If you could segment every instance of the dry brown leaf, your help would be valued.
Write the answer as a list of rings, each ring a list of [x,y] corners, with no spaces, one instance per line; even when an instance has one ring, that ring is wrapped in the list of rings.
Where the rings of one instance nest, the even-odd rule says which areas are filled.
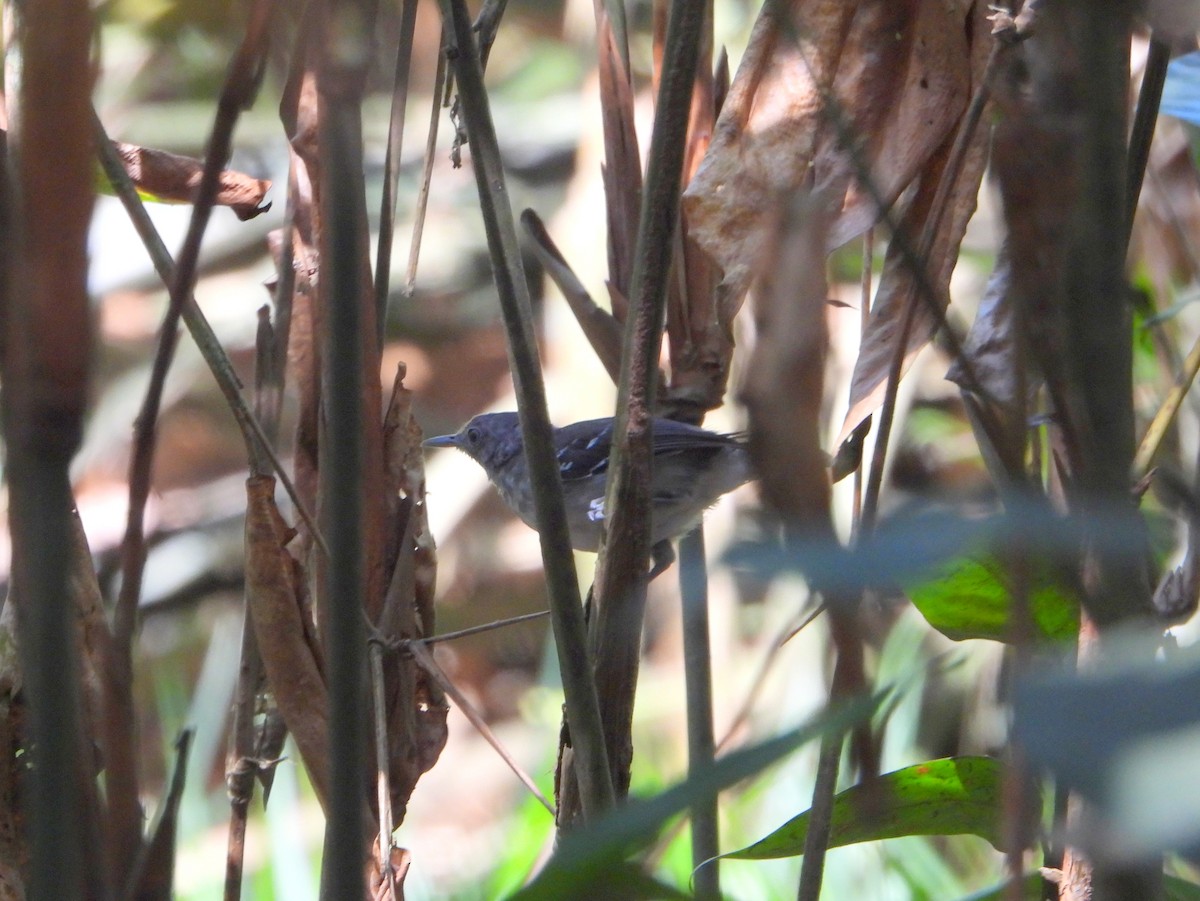
[[[285,548],[292,534],[277,510],[274,500],[275,479],[267,476],[253,476],[247,480],[246,545],[246,587],[248,603],[269,686],[299,750],[322,807],[327,809],[329,790],[328,703],[319,652],[311,638],[297,592],[297,580],[302,577],[297,564]]]
[[[877,294],[852,378],[849,408],[836,444],[843,442],[882,402],[909,304],[916,304],[900,371],[902,376],[935,332],[949,300],[948,288],[965,228],[974,211],[982,175],[987,163],[988,129],[978,127],[946,197],[945,211],[934,209],[934,202],[951,156],[956,134],[948,132],[936,153],[923,168],[915,191],[899,224],[911,248],[916,248],[928,237],[928,251],[922,260],[933,298],[917,296],[917,280],[911,266],[895,240],[889,245]],[[971,49],[972,80],[975,87],[981,82],[991,47],[991,40],[983,26],[986,5],[977,2],[974,13],[976,42]],[[929,233],[932,218],[937,228]]]
[[[965,25],[969,15],[967,7],[933,0],[861,4],[835,79],[834,93],[849,119],[850,133],[863,143],[863,153],[876,191],[890,205],[921,171],[965,110],[971,86],[970,56]],[[874,201],[859,181],[841,140],[827,141],[818,152],[814,165],[817,185],[847,183],[842,212],[832,223],[827,245],[831,250],[856,237],[878,221],[879,213]]]
[[[159,201],[190,202],[196,197],[205,164],[200,160],[163,151],[114,141],[114,146],[128,175],[140,191]],[[269,180],[255,178],[234,170],[223,170],[219,176],[219,188],[215,200],[216,204],[229,207],[242,221],[251,219],[268,211],[271,205],[262,201],[271,184]]]
[[[385,612],[401,601],[407,602],[416,613],[416,621],[403,637],[426,637],[434,630],[434,594],[436,582],[436,545],[428,526],[425,502],[426,492],[424,466],[423,433],[412,412],[413,393],[402,384],[407,368],[401,363],[397,370],[383,426],[384,460],[386,471],[389,522],[394,524],[398,543],[388,554],[391,571],[389,591],[384,606]],[[397,570],[407,567],[409,571],[403,581],[408,589],[398,598],[393,596]],[[394,613],[384,613],[379,624],[385,635],[393,637],[387,626]],[[405,615],[405,619],[412,621],[412,613]]]
[[[533,210],[527,209],[521,214],[521,223],[531,240],[534,253],[563,295],[590,345],[614,383],[619,379],[622,336],[620,324],[613,315],[596,303],[576,275],[550,236],[541,219]]]
[[[892,202],[922,168],[965,109],[970,80],[964,7],[935,0],[873,1],[852,4],[831,0],[795,0],[765,4],[720,115],[711,147],[683,200],[691,234],[724,270],[725,286],[737,300],[748,286],[766,239],[771,210],[788,194],[804,185],[818,188],[840,214],[827,234],[828,248],[836,247],[874,223],[879,212],[856,183],[860,165],[865,165],[884,202]],[[859,142],[859,164],[845,150],[847,139]],[[838,100],[835,110],[826,109],[826,96]]]
[[[605,162],[602,170],[607,209],[609,278],[617,285],[619,297],[627,297],[631,288],[634,254],[640,218],[642,183],[640,156],[634,120],[634,101],[628,73],[624,67],[608,16],[599,2],[596,6],[599,47],[599,74],[605,153]],[[619,321],[624,321],[627,307],[614,306],[613,311]]]
[[[1003,247],[997,256],[995,266],[986,286],[974,321],[963,345],[963,355],[971,362],[978,386],[966,382],[959,360],[952,362],[946,377],[967,391],[982,386],[988,400],[1010,407],[1016,407],[1021,397],[1017,374],[1018,360],[1014,331],[1017,324],[1010,296],[1011,264],[1007,249]]]
[[[1193,283],[1200,275],[1200,245],[1196,237],[1200,232],[1200,185],[1187,136],[1182,123],[1165,115],[1159,119],[1155,131],[1145,178],[1140,196],[1131,241],[1130,257],[1145,269],[1159,298],[1171,297],[1175,285]]]
[[[389,550],[390,579],[377,627],[388,639],[426,638],[434,629],[434,592],[436,576],[436,548],[426,518],[422,432],[412,413],[412,392],[404,386],[405,365],[399,365],[383,426],[384,458],[389,504],[387,514],[397,539],[396,548]],[[448,737],[446,718],[449,710],[439,689],[410,657],[390,655],[384,662],[387,697],[389,780],[394,826],[402,823],[409,798],[420,776],[436,763]]]

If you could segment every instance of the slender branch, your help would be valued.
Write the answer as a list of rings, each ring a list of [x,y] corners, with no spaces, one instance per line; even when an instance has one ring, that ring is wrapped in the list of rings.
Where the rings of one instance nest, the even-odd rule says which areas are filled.
[[[446,52],[439,53],[432,96],[430,119],[427,134],[421,185],[417,196],[414,214],[414,222],[406,273],[405,291],[411,295],[415,287],[415,279],[428,204],[432,174],[436,151],[438,128],[443,95],[446,89],[447,73]]]
[[[471,150],[499,300],[509,338],[509,349],[525,448],[532,480],[536,517],[547,574],[552,622],[561,666],[567,712],[585,813],[590,817],[612,806],[613,795],[586,639],[578,582],[567,530],[566,516],[532,321],[532,311],[496,136],[464,0],[441,0],[449,50],[460,92],[461,108],[471,142]]]
[[[1148,53],[1131,133],[1127,166],[1126,219],[1126,245],[1132,232],[1139,198],[1147,166],[1170,58],[1170,46],[1160,38],[1152,37],[1149,43]]]
[[[446,675],[422,640],[412,640],[407,643],[407,649],[417,663],[459,707],[462,712],[482,736],[493,748],[533,796],[554,816],[555,808],[545,797],[532,779],[520,766],[495,735],[484,718],[474,706]]]
[[[797,893],[798,901],[818,901],[822,887],[824,865],[832,822],[832,810],[844,736],[841,732],[828,734],[822,739],[818,759],[812,805],[809,811],[809,825],[806,833],[800,880]]]
[[[598,561],[593,647],[604,651],[595,663],[614,785],[621,796],[628,790],[632,748],[630,735],[647,583],[646,575],[651,539],[649,527],[652,415],[673,250],[672,236],[677,225],[682,169],[699,48],[706,18],[705,4],[682,0],[673,4],[666,39],[666,52],[652,135],[633,271],[630,312],[626,323],[613,445],[606,495],[606,541]]]
[[[321,609],[327,666],[330,799],[327,810],[320,897],[324,901],[347,901],[363,896],[366,854],[363,815],[367,795],[364,768],[368,741],[364,703],[367,678],[364,612],[367,575],[367,448],[365,422],[379,410],[367,410],[364,401],[366,347],[373,304],[368,304],[367,242],[362,160],[361,102],[375,13],[371,0],[329,0],[319,32],[324,40],[317,65],[320,250],[319,304],[324,317],[322,390],[324,411],[319,479],[324,521],[330,524],[330,554]]]
[[[388,138],[383,175],[383,188],[374,280],[376,304],[377,332],[381,345],[385,330],[390,278],[390,270],[395,221],[396,201],[405,121],[416,14],[417,0],[403,0],[396,57]]]
[[[226,770],[226,784],[230,802],[230,826],[227,841],[226,866],[223,901],[239,901],[244,868],[245,839],[250,803],[253,797],[256,768],[252,761],[254,745],[254,721],[256,701],[263,670],[248,606],[244,616],[238,683],[234,702],[232,732]]]
[[[119,656],[127,658],[132,640],[146,554],[144,531],[144,511],[149,494],[156,439],[156,429],[166,378],[178,341],[177,326],[195,283],[201,243],[219,190],[219,177],[230,156],[233,130],[243,109],[252,102],[260,80],[266,53],[272,6],[271,0],[255,0],[243,42],[233,60],[222,91],[189,226],[178,260],[146,395],[135,426],[129,481],[130,489],[128,517],[122,547],[122,582],[114,613],[114,645]]]
[[[182,318],[241,429],[248,447],[256,446],[258,452],[267,458],[275,475],[323,553],[328,557],[328,546],[312,514],[301,499],[293,481],[272,447],[272,443],[242,394],[241,384],[230,360],[207,319],[193,298],[189,298],[182,311]],[[93,112],[93,127],[96,133],[97,151],[104,172],[134,225],[161,279],[168,285],[175,282],[176,265],[149,217],[135,187],[123,167],[102,124]],[[277,339],[283,334],[282,321],[276,330]]]
[[[713,720],[713,694],[707,575],[703,528],[699,527],[681,539],[679,561],[683,619],[683,652],[687,716],[688,768],[690,773],[711,765],[715,758],[715,740]],[[698,901],[716,901],[721,898],[717,857],[719,853],[718,797],[714,795],[694,804],[691,811],[691,837],[695,895]]]
[[[418,639],[425,644],[430,644],[449,641],[494,630],[500,628],[525,622],[540,618],[550,614],[550,610],[544,610],[503,619],[454,631]],[[412,639],[406,639],[399,643],[402,648],[408,644]]]
[[[386,886],[386,898],[390,901],[396,901],[396,881],[392,863],[392,824],[391,791],[389,773],[389,755],[387,703],[382,657],[382,646],[372,641],[368,651],[373,704],[376,769],[376,786],[379,824],[378,845],[379,868],[381,881]]]

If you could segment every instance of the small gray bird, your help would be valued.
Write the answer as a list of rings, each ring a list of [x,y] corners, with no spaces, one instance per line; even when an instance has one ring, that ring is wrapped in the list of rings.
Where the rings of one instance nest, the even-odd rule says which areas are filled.
[[[744,441],[737,435],[720,434],[676,421],[658,418],[653,421],[653,447],[651,540],[655,547],[656,573],[668,565],[672,556],[668,541],[689,532],[719,497],[753,478],[749,456]],[[574,423],[554,430],[554,442],[562,482],[571,543],[577,550],[598,551],[605,513],[604,508],[608,467],[615,422],[611,417]],[[477,415],[455,434],[432,438],[424,442],[425,447],[457,447],[480,464],[505,501],[527,525],[536,528],[533,498],[517,412],[503,412]]]

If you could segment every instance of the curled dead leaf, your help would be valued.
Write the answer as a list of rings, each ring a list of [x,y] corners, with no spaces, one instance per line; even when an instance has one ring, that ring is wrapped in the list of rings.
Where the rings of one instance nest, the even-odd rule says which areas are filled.
[[[274,497],[275,479],[268,476],[253,476],[247,480],[246,547],[246,587],[249,609],[269,685],[286,725],[294,737],[321,805],[325,809],[329,796],[328,702],[319,650],[306,623],[297,588],[302,573],[285,547],[293,535],[276,508]]]
[[[193,200],[199,187],[204,167],[202,160],[129,144],[114,142],[114,146],[128,174],[140,192],[157,201],[187,203]],[[229,207],[243,222],[269,211],[271,204],[262,201],[271,186],[270,180],[258,179],[234,170],[223,170],[219,177],[219,187],[215,202],[219,205]]]

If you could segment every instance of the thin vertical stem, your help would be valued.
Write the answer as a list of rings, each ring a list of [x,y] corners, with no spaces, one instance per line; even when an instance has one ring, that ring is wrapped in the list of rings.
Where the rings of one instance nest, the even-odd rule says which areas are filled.
[[[397,190],[401,157],[416,14],[417,0],[402,0],[403,5],[396,57],[388,140],[384,167],[379,230],[374,281],[376,304],[377,332],[381,345],[386,325]]]
[[[26,896],[32,899],[102,897],[111,883],[86,832],[95,819],[86,800],[94,797],[79,716],[78,638],[64,554],[72,546],[70,462],[79,446],[87,397],[92,335],[86,282],[88,230],[93,202],[90,120],[92,14],[85,0],[50,0],[21,6],[20,145],[13,182],[6,167],[0,174],[0,255],[0,313],[3,317],[3,418],[12,541],[13,602],[17,605],[20,661],[28,710],[31,765],[22,765],[28,779],[20,787],[30,855]]]
[[[683,650],[687,717],[688,767],[690,774],[711,765],[715,757],[711,650],[704,534],[701,525],[681,539],[679,559],[683,622]],[[695,897],[700,901],[719,901],[720,891],[718,863],[714,859],[719,853],[718,797],[713,795],[693,805],[691,812],[691,839]]]
[[[496,135],[483,82],[482,70],[464,0],[441,0],[449,47],[459,88],[462,114],[467,127],[497,291],[509,339],[509,349],[525,450],[531,474],[536,518],[547,575],[552,623],[562,674],[568,721],[585,815],[592,816],[612,806],[613,795],[587,641],[577,576],[567,530],[566,516],[532,319],[532,310]]]
[[[366,795],[366,661],[363,611],[365,579],[365,483],[364,334],[367,321],[363,308],[370,287],[363,281],[366,246],[360,101],[375,13],[370,0],[330,0],[327,9],[325,55],[318,70],[321,231],[321,306],[327,321],[323,386],[325,421],[320,472],[324,522],[328,527],[330,557],[321,613],[326,625],[329,697],[330,793],[324,847],[321,886],[322,901],[348,901],[363,897],[366,854],[363,814]]]
[[[672,5],[665,46],[666,50],[651,141],[634,264],[629,316],[626,325],[613,447],[606,496],[606,542],[599,559],[595,596],[596,603],[592,647],[604,650],[596,659],[596,677],[614,786],[621,797],[627,792],[632,755],[631,724],[637,677],[651,535],[649,530],[652,409],[665,316],[666,299],[674,246],[672,236],[677,225],[682,169],[699,48],[704,31],[706,4],[680,0]]]

